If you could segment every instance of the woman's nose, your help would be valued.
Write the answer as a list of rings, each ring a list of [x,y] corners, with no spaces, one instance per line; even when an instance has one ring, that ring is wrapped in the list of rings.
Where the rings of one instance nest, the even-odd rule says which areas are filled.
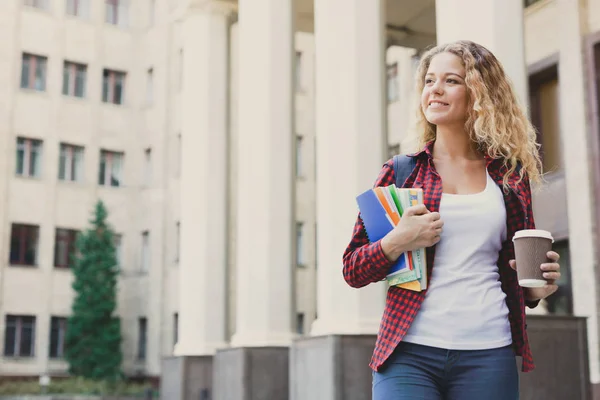
[[[433,85],[431,91],[436,94],[440,94],[443,93],[443,89],[442,85],[438,79]]]

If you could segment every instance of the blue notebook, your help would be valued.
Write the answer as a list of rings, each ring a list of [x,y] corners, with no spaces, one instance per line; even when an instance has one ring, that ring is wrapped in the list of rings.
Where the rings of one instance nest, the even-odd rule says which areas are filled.
[[[393,229],[394,225],[387,215],[386,211],[379,201],[374,191],[370,189],[356,197],[360,212],[360,216],[363,222],[364,227],[370,242],[375,242],[383,238],[389,232]],[[388,275],[393,274],[401,270],[405,270],[408,266],[404,255],[402,255],[390,269]]]

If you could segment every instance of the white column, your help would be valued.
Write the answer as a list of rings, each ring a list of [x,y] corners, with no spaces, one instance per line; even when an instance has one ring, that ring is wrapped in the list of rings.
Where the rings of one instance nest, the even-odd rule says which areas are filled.
[[[571,265],[571,275],[573,291],[574,315],[587,317],[590,376],[592,383],[600,383],[600,370],[599,361],[597,289],[594,266],[594,210],[591,173],[590,169],[588,129],[586,116],[587,104],[585,90],[587,76],[584,66],[582,39],[585,32],[584,26],[586,17],[581,2],[570,0],[557,0],[559,20],[559,64],[560,115],[565,173],[567,200]]]
[[[316,98],[315,102],[317,147],[316,161],[318,241],[317,300],[318,319],[313,324],[311,334],[373,334],[377,332],[384,304],[384,283],[375,283],[358,290],[350,287],[344,282],[342,274],[342,255],[350,240],[358,210],[354,197],[372,186],[384,162],[385,137],[384,128],[384,47],[382,14],[383,0],[315,0]]]
[[[226,278],[227,134],[228,46],[229,10],[217,2],[203,2],[189,7],[184,17],[182,29],[183,41],[182,119],[181,180],[181,232],[179,276],[179,341],[175,348],[175,355],[213,355],[215,350],[226,345]]]
[[[237,281],[236,332],[232,338],[232,346],[290,345],[292,336],[293,266],[292,262],[294,178],[293,171],[293,94],[292,90],[293,28],[293,15],[292,0],[239,0],[239,95],[237,197]]]
[[[523,0],[436,0],[436,21],[437,43],[442,44],[458,40],[471,40],[486,47],[499,59],[512,81],[518,97],[523,104],[527,104],[528,94],[528,88],[525,59],[524,28],[524,9]]]

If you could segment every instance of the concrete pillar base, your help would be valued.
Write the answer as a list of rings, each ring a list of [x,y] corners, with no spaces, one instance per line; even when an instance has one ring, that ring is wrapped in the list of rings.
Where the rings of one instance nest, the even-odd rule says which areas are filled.
[[[372,374],[368,365],[375,345],[376,335],[329,335],[299,339],[293,342],[290,352],[290,400],[312,400],[317,399],[346,400],[371,400],[371,392]]]
[[[212,400],[213,370],[213,356],[181,356],[177,357],[167,357],[163,358],[161,371],[161,400]]]
[[[214,367],[214,400],[234,399],[239,400],[289,400],[289,347],[243,347],[218,350],[215,356]]]

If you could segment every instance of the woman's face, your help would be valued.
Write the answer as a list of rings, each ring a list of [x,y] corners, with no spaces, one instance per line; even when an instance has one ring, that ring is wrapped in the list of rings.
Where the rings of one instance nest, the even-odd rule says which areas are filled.
[[[468,104],[467,89],[465,82],[465,69],[460,58],[452,53],[445,52],[436,55],[432,58],[425,77],[424,85],[421,97],[421,104],[422,110],[427,120],[432,124],[438,126],[443,126],[458,125],[463,126],[466,121]]]

